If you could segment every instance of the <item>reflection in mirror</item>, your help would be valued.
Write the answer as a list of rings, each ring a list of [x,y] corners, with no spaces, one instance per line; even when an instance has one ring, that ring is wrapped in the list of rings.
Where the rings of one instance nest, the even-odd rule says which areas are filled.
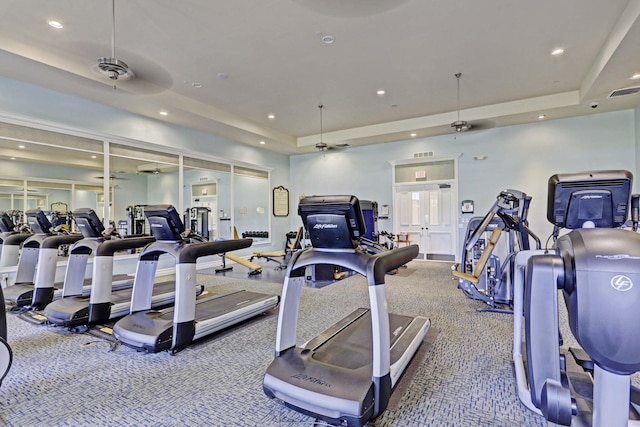
[[[269,172],[250,168],[236,166],[234,169],[234,204],[235,208],[234,217],[234,224],[237,230],[239,237],[243,237],[243,232],[246,237],[252,237],[255,243],[270,241],[271,236],[269,236],[270,226],[270,219],[269,199],[270,193]]]
[[[24,202],[23,181],[7,179],[0,179],[0,211],[4,211],[8,213],[15,224],[23,223]]]
[[[205,236],[211,240],[232,238],[230,208],[231,210],[231,180],[230,176],[231,166],[227,164],[193,158],[184,156],[183,160],[184,168],[184,186],[185,224],[195,231]]]
[[[93,208],[106,225],[128,234],[148,232],[142,208],[150,204],[172,204],[182,211],[186,223],[195,220],[195,228],[212,238],[234,238],[234,224],[239,234],[250,232],[270,232],[270,183],[269,172],[258,168],[236,166],[232,168],[231,164],[185,156],[183,160],[183,188],[180,188],[180,155],[142,148],[134,144],[109,142],[85,137],[74,131],[69,134],[8,123],[0,122],[0,209],[17,212],[18,223],[25,221],[22,217],[26,209],[39,207],[46,211],[56,211],[60,216],[77,208]],[[104,144],[108,147],[108,177],[105,176]],[[206,225],[202,224],[202,215],[197,215],[198,210],[206,212]],[[107,181],[108,197],[105,198],[105,177]],[[256,242],[269,240],[269,238],[256,238]]]
[[[41,208],[51,217],[57,215],[66,215],[60,212],[72,209],[74,203],[83,201],[77,200],[72,187],[77,183],[88,183],[96,181],[96,175],[101,175],[103,168],[102,158],[103,142],[93,139],[6,123],[0,123],[0,149],[4,155],[0,159],[0,181],[14,180],[11,184],[3,183],[1,187],[0,206],[23,213],[26,209]],[[93,201],[88,207],[95,207],[95,194]]]
[[[149,230],[145,219],[143,210],[145,205],[158,204],[171,204],[179,208],[179,159],[178,155],[123,145],[111,142],[109,150],[110,156],[110,179],[112,191],[109,215],[113,225],[123,234],[148,234]]]

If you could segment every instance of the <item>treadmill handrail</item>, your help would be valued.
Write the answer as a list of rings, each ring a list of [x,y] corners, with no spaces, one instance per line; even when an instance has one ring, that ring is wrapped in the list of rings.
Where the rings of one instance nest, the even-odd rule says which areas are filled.
[[[57,248],[62,245],[74,243],[84,238],[82,234],[69,234],[65,235],[55,235],[46,237],[41,243],[40,246],[41,249],[53,249]]]
[[[304,267],[311,265],[322,264],[328,264],[346,268],[354,271],[366,277],[369,277],[369,285],[384,284],[385,274],[407,263],[412,260],[418,255],[419,249],[418,245],[413,244],[399,248],[397,248],[372,255],[364,251],[348,252],[329,252],[316,250],[312,247],[307,248],[299,252],[295,253],[295,257],[291,259],[287,272],[287,277],[294,277],[301,276],[300,270]]]
[[[152,236],[147,236],[143,237],[134,237],[123,239],[106,240],[97,247],[95,256],[113,256],[115,252],[122,250],[126,250],[139,248],[151,243],[155,242],[155,238]]]
[[[249,247],[253,244],[253,239],[249,238],[241,239],[201,242],[188,245],[182,248],[178,255],[177,264],[196,263],[197,259],[204,256],[213,255],[237,250]]]
[[[370,285],[385,284],[385,276],[388,272],[398,268],[416,258],[419,252],[419,246],[415,244],[410,245],[373,255],[373,256],[367,266],[366,276],[368,279]]]
[[[30,237],[34,235],[30,233],[18,233],[10,235],[4,239],[4,243],[2,244],[9,245],[18,246],[20,245],[26,240]]]

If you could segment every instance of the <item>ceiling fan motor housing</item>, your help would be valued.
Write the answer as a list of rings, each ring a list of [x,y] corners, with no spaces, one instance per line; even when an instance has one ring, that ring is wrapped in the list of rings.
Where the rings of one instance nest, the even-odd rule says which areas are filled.
[[[102,74],[112,80],[128,80],[134,77],[134,73],[124,61],[119,60],[116,58],[111,58],[103,57],[98,59],[98,68]]]

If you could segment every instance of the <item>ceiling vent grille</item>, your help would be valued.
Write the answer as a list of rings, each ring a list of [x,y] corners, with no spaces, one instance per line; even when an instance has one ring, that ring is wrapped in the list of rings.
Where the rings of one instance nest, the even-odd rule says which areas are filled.
[[[622,96],[631,95],[640,92],[640,86],[635,86],[633,87],[628,87],[626,88],[613,90],[608,96],[608,98],[612,98]]]
[[[413,156],[414,158],[431,157],[432,157],[434,153],[432,152],[422,152],[418,153],[414,153]]]

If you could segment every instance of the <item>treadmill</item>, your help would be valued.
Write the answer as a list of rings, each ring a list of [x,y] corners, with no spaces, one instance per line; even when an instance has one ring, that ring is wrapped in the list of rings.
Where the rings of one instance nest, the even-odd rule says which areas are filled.
[[[12,235],[17,233],[15,230],[16,227],[11,218],[5,211],[0,211],[0,260],[2,256],[2,246],[6,238]],[[17,263],[17,257],[16,260]]]
[[[366,231],[358,199],[354,196],[314,196],[302,198],[298,209],[313,246],[293,254],[286,273],[278,322],[275,357],[264,375],[263,388],[266,395],[282,402],[288,407],[331,424],[361,427],[381,414],[386,408],[393,389],[430,328],[430,320],[424,317],[401,316],[388,313],[384,280],[386,273],[405,264],[417,256],[419,246],[413,245],[373,254],[358,246],[358,240]],[[368,283],[370,307],[358,309],[316,337],[299,346],[295,343],[301,291],[305,280],[305,267],[313,264],[328,264],[350,269],[366,277]]]
[[[114,255],[116,252],[141,248],[155,241],[154,236],[127,237],[123,238],[106,234],[104,226],[93,209],[87,208],[73,210],[73,217],[84,238],[73,245],[71,249],[62,290],[55,291],[52,285],[47,286],[37,281],[32,303],[33,308],[45,308],[44,316],[49,322],[61,326],[72,327],[104,322],[117,315],[122,316],[127,314],[134,278],[125,274],[113,276]],[[88,282],[84,279],[90,254],[94,255],[91,278]],[[107,302],[96,309],[91,305],[91,301],[98,293]],[[173,293],[173,287],[170,283],[157,290],[162,294]],[[162,303],[172,303],[173,294],[160,298]],[[51,302],[59,292],[61,298]],[[119,303],[120,307],[112,308]]]
[[[57,266],[59,248],[64,245],[72,244],[83,238],[82,234],[53,234],[51,223],[42,210],[38,209],[26,210],[27,223],[34,234],[30,236],[23,242],[17,266],[16,275],[14,284],[5,288],[4,293],[5,304],[17,307],[27,306],[31,304],[33,297],[35,281],[41,276],[41,280],[49,280],[53,283]],[[10,236],[6,243],[14,236]]]
[[[6,211],[0,211],[0,268],[14,266],[18,264],[20,246],[27,238],[31,236],[31,233],[17,231],[16,226],[11,217]]]
[[[145,206],[145,211],[151,230],[163,234],[162,239],[157,237],[158,241],[146,247],[141,254],[134,284],[130,310],[130,314],[119,320],[113,327],[113,334],[123,345],[149,352],[168,350],[175,353],[185,348],[195,340],[275,308],[279,302],[279,296],[250,292],[243,290],[224,294],[197,298],[194,290],[196,286],[196,261],[201,257],[233,251],[251,246],[253,239],[241,239],[221,241],[201,241],[193,244],[185,235],[185,228],[175,208],[170,205]],[[159,257],[164,254],[169,254],[175,258],[176,266],[176,292],[175,307],[159,310],[151,310],[149,295],[154,286],[153,280]]]

